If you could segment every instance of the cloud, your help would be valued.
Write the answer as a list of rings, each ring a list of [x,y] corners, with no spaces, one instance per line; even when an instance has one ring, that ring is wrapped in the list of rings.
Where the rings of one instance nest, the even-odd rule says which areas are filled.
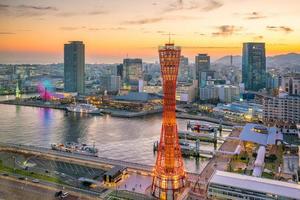
[[[194,10],[198,9],[206,12],[211,11],[223,6],[223,4],[221,1],[217,0],[195,0],[190,1],[182,0],[176,0],[178,1],[172,2],[162,11],[166,12],[170,12],[184,10]]]
[[[104,10],[96,10],[94,11],[88,12],[87,15],[101,15],[109,13],[108,12]]]
[[[58,10],[56,7],[50,6],[45,6],[27,5],[23,4],[14,6],[12,5],[0,4],[0,14],[2,15],[9,16],[24,17],[41,16],[46,15],[50,13],[55,12]]]
[[[80,26],[62,26],[64,27],[59,27],[60,30],[67,31],[85,30],[90,31],[96,31],[111,30],[116,31],[125,30],[127,29],[123,27],[119,27],[103,28],[92,27]]]
[[[57,13],[56,17],[57,16],[62,17],[71,17],[75,16],[88,15],[100,15],[107,14],[108,12],[104,10],[93,10],[95,11],[85,12],[61,12]]]
[[[114,31],[124,30],[128,30],[126,28],[122,27],[113,27],[109,29],[112,30],[116,30]]]
[[[24,5],[20,5],[16,7],[19,9],[23,9],[28,10],[26,9],[33,10],[43,10],[41,11],[49,10],[56,11],[57,9],[56,7],[48,6],[40,6]]]
[[[61,13],[57,13],[56,16],[63,17],[70,17],[82,14],[78,12],[59,12]]]
[[[265,38],[261,35],[260,35],[253,37],[253,40],[257,41],[258,40],[263,40]]]
[[[208,0],[207,3],[207,5],[201,9],[204,11],[209,11],[214,10],[223,6],[223,3],[221,1],[213,0]]]
[[[202,36],[206,36],[206,34],[199,32],[194,32],[194,34]]]
[[[286,33],[289,33],[295,31],[291,28],[286,26],[267,26],[266,28],[271,31],[282,31]]]
[[[240,48],[240,46],[230,46],[232,47],[224,46],[182,46],[182,48],[189,49],[233,49]]]
[[[136,20],[132,20],[124,21],[123,24],[130,25],[141,25],[153,23],[156,23],[164,20],[164,18],[160,17],[156,17],[158,18],[147,18]]]
[[[240,27],[239,25],[239,27],[231,25],[224,25],[217,27],[218,31],[217,32],[213,32],[212,35],[215,36],[229,36],[234,34],[244,29],[242,28],[244,27]]]
[[[247,13],[245,19],[252,20],[266,18],[266,16],[261,14],[262,13],[256,12],[250,12],[252,13]]]
[[[66,27],[61,27],[58,29],[66,31],[71,31],[83,29],[87,28],[84,26],[78,27],[64,26]]]
[[[11,32],[0,32],[0,35],[10,35],[15,34],[17,33]]]
[[[5,8],[9,8],[10,6],[6,4],[0,4],[0,9]]]
[[[89,28],[88,30],[92,31],[96,31],[105,30],[104,28]]]

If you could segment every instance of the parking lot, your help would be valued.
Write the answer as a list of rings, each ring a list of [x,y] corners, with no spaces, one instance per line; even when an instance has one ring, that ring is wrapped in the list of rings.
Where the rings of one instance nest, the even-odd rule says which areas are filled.
[[[4,165],[9,167],[24,168],[27,166],[30,166],[26,169],[40,174],[46,174],[52,176],[58,177],[64,180],[70,180],[66,182],[74,181],[82,177],[102,182],[102,176],[105,172],[104,170],[76,164],[65,162],[45,159],[37,156],[33,156],[25,158],[23,155],[11,153],[4,152],[0,152],[0,159]],[[23,163],[26,162],[26,164]]]
[[[64,174],[79,179],[77,178],[83,177],[96,180],[98,181],[102,181],[102,174],[106,172],[105,171],[100,169],[93,168],[75,164],[65,162],[49,160],[44,159],[42,158],[34,157],[30,159],[29,160],[30,163],[34,163],[37,165],[33,168],[46,169],[50,172],[53,172],[57,174],[60,173],[60,176]]]

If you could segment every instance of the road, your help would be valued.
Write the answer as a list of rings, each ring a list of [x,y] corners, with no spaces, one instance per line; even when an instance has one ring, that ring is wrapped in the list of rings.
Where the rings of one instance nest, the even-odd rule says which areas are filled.
[[[60,189],[53,188],[39,184],[35,183],[32,183],[28,181],[24,181],[9,177],[3,177],[1,174],[0,181],[0,199],[11,200],[40,200],[42,196],[42,200],[52,200],[56,199],[53,195]],[[87,198],[75,196],[74,194],[70,194],[69,196],[64,199],[67,200],[87,200]]]

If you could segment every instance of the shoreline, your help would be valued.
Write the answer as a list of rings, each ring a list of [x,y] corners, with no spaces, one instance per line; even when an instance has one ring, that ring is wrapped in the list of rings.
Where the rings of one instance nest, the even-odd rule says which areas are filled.
[[[121,110],[108,109],[104,109],[103,115],[104,114],[108,114],[112,116],[112,117],[131,118],[142,117],[155,114],[162,113],[163,109],[159,108],[154,110],[137,112],[133,112]],[[28,102],[13,100],[6,100],[4,101],[0,101],[0,104],[11,105],[15,105],[31,107],[46,108],[56,109],[61,110],[66,110],[67,105],[58,105],[41,103],[41,104],[36,103],[32,102]],[[215,123],[218,124],[220,123],[219,119],[209,117],[205,116],[193,115],[185,113],[181,113],[177,112],[176,114],[176,118],[182,119],[186,119],[197,120]],[[222,125],[229,126],[239,126],[244,124],[235,123],[235,122],[224,121],[223,120]]]

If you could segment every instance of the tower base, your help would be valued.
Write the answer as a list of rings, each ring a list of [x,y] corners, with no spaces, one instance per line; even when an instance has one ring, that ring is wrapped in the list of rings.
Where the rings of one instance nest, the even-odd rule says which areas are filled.
[[[175,200],[179,194],[180,193],[182,192],[185,185],[185,183],[184,178],[185,180],[184,174],[183,176],[161,175],[156,175],[158,176],[154,176],[153,179],[151,190],[153,196],[160,199],[167,200]]]

